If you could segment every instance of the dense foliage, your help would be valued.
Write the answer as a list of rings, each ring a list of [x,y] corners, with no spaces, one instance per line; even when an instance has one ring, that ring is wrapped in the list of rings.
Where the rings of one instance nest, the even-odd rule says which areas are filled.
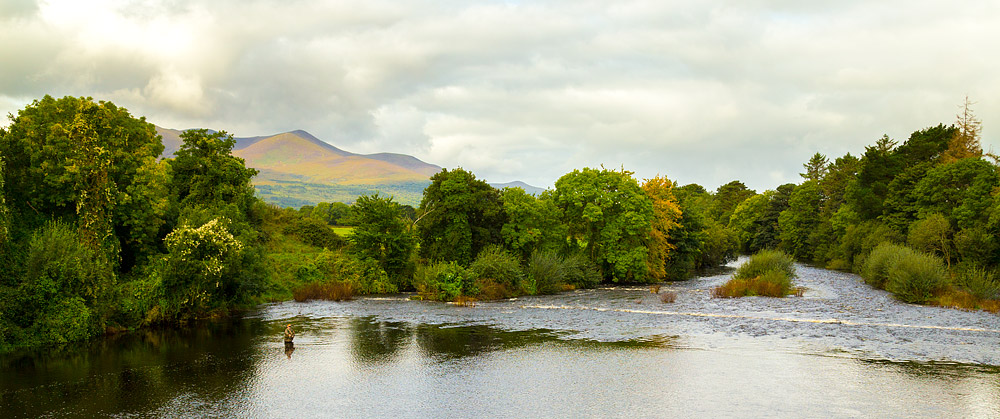
[[[353,205],[323,202],[293,210],[266,205],[256,196],[251,181],[257,172],[231,153],[235,141],[225,132],[192,129],[181,134],[183,144],[173,158],[157,159],[164,148],[153,126],[111,103],[71,97],[56,99],[47,96],[23,108],[0,133],[0,264],[0,351],[86,339],[104,333],[220,315],[265,301],[322,298],[341,300],[359,294],[417,291],[422,298],[460,302],[556,292],[608,282],[643,283],[686,279],[700,270],[732,262],[738,253],[755,253],[721,295],[786,295],[792,291],[793,259],[858,272],[873,286],[890,290],[903,301],[994,308],[1000,295],[1000,168],[979,146],[980,125],[967,106],[953,126],[939,125],[915,132],[901,145],[884,135],[858,157],[849,154],[832,160],[817,152],[805,162],[802,184],[785,184],[759,194],[735,179],[712,192],[697,184],[677,185],[663,176],[638,182],[630,171],[586,168],[562,175],[553,188],[535,197],[518,188],[495,189],[465,169],[443,170],[432,177],[416,210],[386,195],[359,196]]]
[[[970,301],[962,304],[968,308],[980,307],[997,297],[994,291],[1000,257],[1000,194],[1000,173],[995,156],[985,155],[979,144],[980,124],[967,104],[954,125],[941,124],[913,132],[901,145],[885,135],[866,149],[859,159],[849,154],[831,161],[818,152],[804,164],[803,182],[798,185],[783,185],[776,190],[749,197],[737,205],[728,224],[736,229],[743,251],[754,251],[764,248],[782,249],[800,260],[859,273],[873,286],[889,290],[906,302],[949,304],[959,299]],[[975,298],[955,298],[966,293]]]

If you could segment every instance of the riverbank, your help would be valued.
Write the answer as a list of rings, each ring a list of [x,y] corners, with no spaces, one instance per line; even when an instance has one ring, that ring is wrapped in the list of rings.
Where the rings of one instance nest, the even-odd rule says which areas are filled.
[[[568,338],[611,341],[676,337],[679,344],[694,348],[712,349],[720,341],[749,338],[788,350],[826,355],[904,362],[953,362],[1000,366],[1000,315],[980,311],[967,311],[902,303],[887,292],[871,288],[857,275],[797,264],[797,284],[806,288],[803,296],[786,298],[748,297],[737,299],[712,298],[712,289],[731,278],[728,272],[665,285],[659,292],[677,292],[676,303],[664,303],[645,286],[602,287],[552,295],[479,303],[470,307],[409,300],[407,295],[364,297],[345,303],[312,302],[270,304],[255,316],[267,320],[353,316],[372,316],[382,321],[486,325],[512,330],[550,329]]]

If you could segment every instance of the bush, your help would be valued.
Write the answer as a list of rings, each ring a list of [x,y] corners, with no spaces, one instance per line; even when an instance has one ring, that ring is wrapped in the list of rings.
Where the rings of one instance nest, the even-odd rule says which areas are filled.
[[[889,278],[889,271],[901,260],[916,253],[911,249],[900,245],[889,243],[882,243],[873,249],[871,253],[866,257],[861,270],[861,275],[865,282],[876,288],[885,289]]]
[[[947,284],[947,275],[942,259],[927,254],[913,252],[899,259],[888,271],[888,280],[886,284],[886,289],[895,294],[897,298],[905,302],[922,304],[930,301],[934,294],[942,290]]]
[[[793,257],[783,252],[774,250],[762,250],[748,259],[744,264],[739,267],[731,280],[713,290],[713,296],[717,298],[730,298],[748,296],[758,296],[781,297],[794,293],[792,279],[796,276]]]
[[[534,293],[533,286],[525,280],[525,276],[518,259],[499,246],[488,246],[477,255],[476,259],[470,264],[469,269],[476,283],[475,289],[463,289],[466,295],[477,296],[486,288],[494,289],[498,286],[506,289],[499,295],[483,295],[487,298],[504,298],[517,295],[530,294]],[[489,287],[482,287],[478,285],[486,285]]]
[[[956,277],[956,285],[960,286],[979,299],[1000,299],[1000,281],[997,277],[995,271],[991,271],[977,266],[967,266]]]
[[[562,257],[552,251],[536,251],[532,252],[528,259],[527,268],[527,274],[528,282],[532,284],[536,294],[553,294],[562,290],[566,283],[567,271],[566,263]]]
[[[597,286],[600,282],[602,278],[597,268],[590,260],[580,253],[574,253],[563,258],[564,268],[566,275],[564,280],[567,285],[576,288],[592,288]]]
[[[776,271],[789,279],[796,277],[794,263],[794,259],[789,255],[781,251],[775,250],[762,250],[751,257],[737,269],[734,277],[738,279],[748,279],[761,276],[771,271]]]
[[[439,262],[431,265],[421,265],[416,270],[413,281],[414,286],[423,298],[441,301],[453,301],[463,294],[463,289],[467,283],[471,287],[470,275],[468,271],[456,262]]]
[[[332,230],[329,225],[324,222],[311,217],[297,217],[282,229],[282,233],[296,237],[304,243],[314,246],[334,250],[343,247],[347,242]]]

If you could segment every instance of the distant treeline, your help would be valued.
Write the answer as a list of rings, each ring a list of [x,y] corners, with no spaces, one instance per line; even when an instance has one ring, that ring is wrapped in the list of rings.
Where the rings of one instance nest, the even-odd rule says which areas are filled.
[[[55,99],[47,96],[22,109],[0,133],[0,264],[0,351],[80,340],[110,332],[227,313],[266,301],[315,298],[348,299],[350,295],[415,290],[423,298],[458,302],[554,292],[606,282],[645,283],[686,279],[700,270],[733,261],[738,253],[778,248],[802,260],[841,269],[860,270],[867,255],[883,241],[909,245],[918,251],[932,253],[949,266],[947,288],[970,289],[962,272],[974,272],[988,284],[1000,258],[996,238],[1000,225],[997,167],[982,157],[974,118],[915,132],[902,146],[884,137],[857,159],[849,154],[831,163],[819,153],[808,162],[801,185],[787,184],[759,195],[736,180],[711,192],[698,185],[676,186],[664,176],[638,182],[626,169],[585,168],[563,175],[552,188],[534,197],[518,188],[495,189],[464,169],[443,170],[432,177],[417,208],[399,204],[391,195],[358,196],[354,204],[324,203],[293,209],[264,204],[250,184],[256,172],[230,153],[235,142],[227,133],[193,129],[182,134],[183,145],[173,158],[158,160],[163,147],[153,125],[110,103],[70,97]],[[332,225],[355,226],[346,239],[333,232]]]

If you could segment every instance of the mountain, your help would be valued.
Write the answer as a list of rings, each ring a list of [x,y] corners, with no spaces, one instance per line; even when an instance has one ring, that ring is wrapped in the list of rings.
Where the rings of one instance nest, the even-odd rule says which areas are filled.
[[[305,131],[298,130],[269,136],[236,138],[232,154],[245,160],[248,167],[258,169],[260,173],[254,178],[254,185],[263,200],[282,206],[293,207],[321,202],[352,202],[360,195],[375,193],[391,195],[401,204],[418,205],[421,198],[423,190],[430,182],[429,177],[441,170],[439,166],[427,163],[409,155],[390,153],[363,155],[342,150],[319,139]],[[179,136],[182,131],[157,127],[165,145],[164,156],[170,156],[179,149],[182,142]]]
[[[513,182],[501,183],[490,183],[490,185],[497,189],[502,189],[506,187],[518,187],[522,189],[527,193],[531,195],[537,196],[542,193],[545,189],[533,186],[525,183],[521,181],[511,181]]]
[[[424,162],[410,155],[392,153],[358,154],[343,150],[323,141],[302,129],[274,135],[236,138],[232,154],[245,160],[247,166],[257,169],[260,173],[252,180],[259,196],[267,202],[286,207],[299,207],[303,205],[314,205],[319,202],[353,202],[358,196],[375,193],[393,196],[400,203],[415,206],[419,204],[425,187],[431,183],[429,178],[440,171],[441,167]],[[180,130],[157,127],[157,132],[161,135],[164,146],[163,157],[172,156],[181,146]],[[519,181],[491,185],[499,189],[506,187],[519,187],[536,196],[545,190]]]

